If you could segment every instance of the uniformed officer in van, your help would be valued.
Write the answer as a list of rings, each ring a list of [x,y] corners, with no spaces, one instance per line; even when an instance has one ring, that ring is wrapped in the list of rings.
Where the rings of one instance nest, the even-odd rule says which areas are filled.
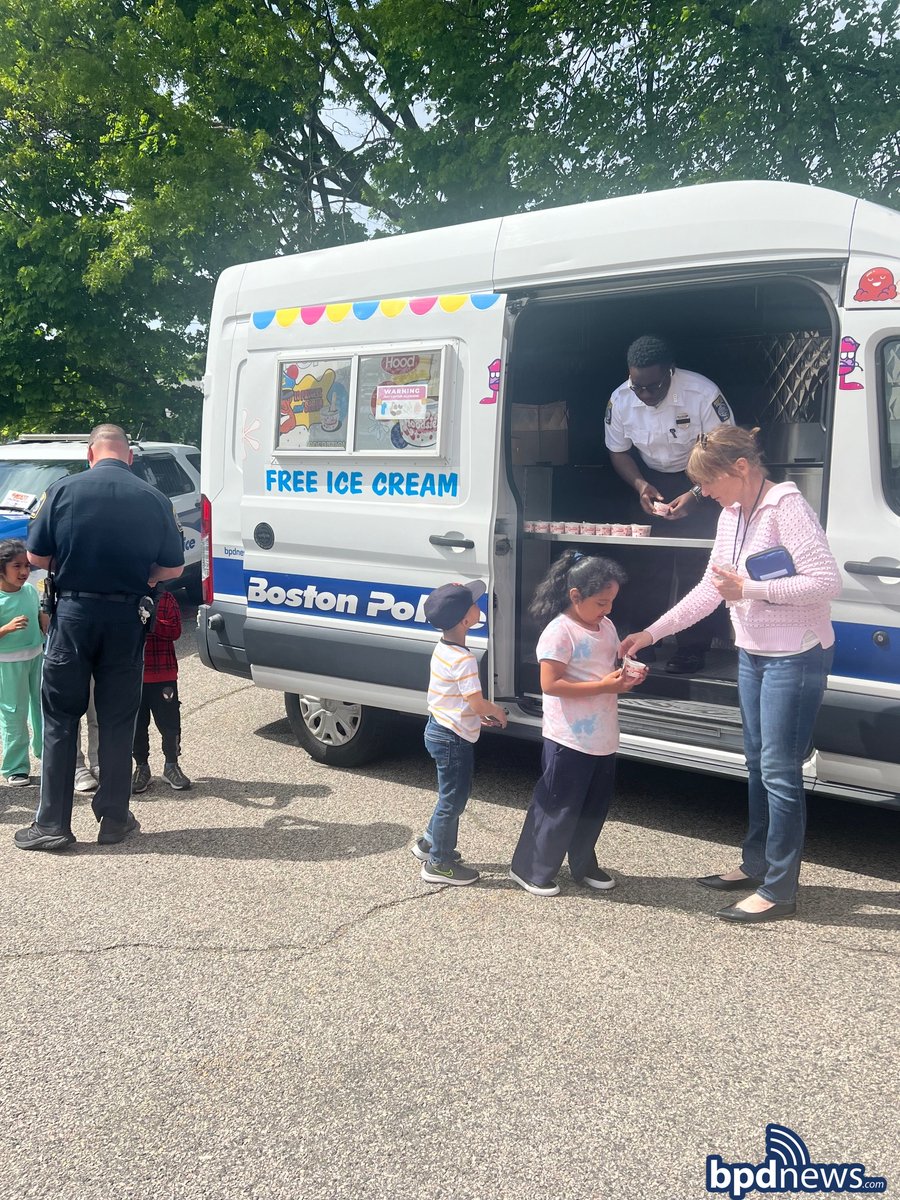
[[[28,532],[28,555],[32,565],[52,571],[59,599],[49,629],[42,679],[44,742],[40,799],[34,824],[15,833],[15,843],[20,849],[59,850],[76,841],[71,829],[78,723],[87,708],[92,676],[99,734],[100,783],[91,803],[99,824],[99,844],[120,842],[139,827],[130,811],[132,737],[141,696],[145,629],[140,610],[142,598],[156,582],[181,576],[184,561],[183,538],[169,499],[130,470],[133,455],[127,437],[118,426],[106,424],[93,429],[88,448],[89,470],[63,478],[49,489]]]
[[[658,337],[644,335],[632,343],[627,350],[628,379],[613,392],[606,409],[605,440],[614,470],[637,494],[630,520],[651,525],[656,536],[699,538],[713,538],[718,514],[716,506],[705,501],[685,473],[688,457],[699,436],[723,424],[734,424],[732,411],[715,383],[702,375],[676,367],[670,346]],[[643,628],[644,617],[663,596],[667,597],[673,571],[677,579],[677,599],[684,595],[700,580],[707,556],[692,549],[641,548],[628,555],[630,582],[617,606],[618,624]],[[665,667],[671,673],[691,673],[701,669],[718,621],[715,614],[677,638],[677,650]]]

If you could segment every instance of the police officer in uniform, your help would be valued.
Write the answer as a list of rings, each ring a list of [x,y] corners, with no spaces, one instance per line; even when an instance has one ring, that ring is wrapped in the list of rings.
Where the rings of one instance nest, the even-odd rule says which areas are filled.
[[[702,375],[676,367],[671,349],[660,338],[644,335],[632,343],[627,350],[628,379],[613,392],[606,410],[605,439],[614,471],[636,492],[631,520],[651,524],[657,537],[714,538],[719,509],[702,498],[684,471],[691,451],[699,436],[725,423],[734,424],[732,412],[716,384]],[[667,603],[666,586],[675,572],[679,599],[700,580],[708,556],[705,551],[689,549],[652,550],[643,547],[629,556],[629,582],[617,606],[620,622],[643,629],[648,605],[651,618],[660,601]],[[665,666],[669,673],[691,673],[700,670],[720,618],[715,614],[677,636],[677,651]],[[669,510],[661,515],[653,506],[662,502]]]
[[[14,835],[20,849],[60,850],[76,841],[71,829],[78,722],[87,710],[92,676],[99,733],[100,783],[91,803],[100,826],[98,843],[117,843],[140,827],[129,809],[133,731],[141,697],[145,625],[138,607],[151,586],[162,580],[177,578],[183,571],[183,538],[169,499],[129,470],[133,457],[127,437],[117,425],[97,426],[90,435],[87,471],[60,480],[49,489],[28,532],[28,555],[32,565],[53,571],[59,600],[49,628],[43,671],[44,746],[40,800],[34,823]]]

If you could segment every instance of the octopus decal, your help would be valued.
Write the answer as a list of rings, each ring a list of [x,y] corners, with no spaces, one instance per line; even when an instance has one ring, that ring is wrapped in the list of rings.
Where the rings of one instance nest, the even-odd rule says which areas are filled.
[[[860,343],[850,336],[844,336],[841,341],[838,371],[839,375],[839,390],[862,390],[863,384],[855,380],[850,380],[849,376],[858,370],[863,371],[857,362],[856,355]]]
[[[893,273],[885,267],[874,267],[864,273],[860,278],[854,300],[858,302],[876,302],[893,300],[897,298],[897,289]]]

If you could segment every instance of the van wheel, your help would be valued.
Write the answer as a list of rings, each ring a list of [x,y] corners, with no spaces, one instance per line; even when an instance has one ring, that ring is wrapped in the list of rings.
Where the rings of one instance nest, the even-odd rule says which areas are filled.
[[[382,748],[384,733],[384,718],[379,710],[349,702],[312,696],[286,693],[285,706],[290,726],[298,741],[314,760],[327,765],[341,767],[357,767],[375,759]]]

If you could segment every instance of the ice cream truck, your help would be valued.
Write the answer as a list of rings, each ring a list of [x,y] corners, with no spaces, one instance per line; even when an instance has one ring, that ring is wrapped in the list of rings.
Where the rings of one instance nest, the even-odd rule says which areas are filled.
[[[627,497],[606,453],[603,430],[607,398],[626,376],[625,349],[647,331],[667,338],[682,366],[716,380],[741,425],[759,426],[772,477],[794,481],[820,517],[843,575],[843,592],[832,608],[837,640],[833,666],[805,772],[809,790],[898,808],[900,796],[900,213],[836,192],[788,183],[738,182],[690,187],[499,218],[231,267],[218,281],[211,320],[204,392],[202,455],[204,602],[199,611],[199,648],[204,664],[282,692],[293,730],[314,759],[344,767],[374,756],[393,713],[425,714],[429,658],[437,635],[424,620],[423,602],[432,589],[448,581],[484,580],[483,623],[469,634],[486,694],[509,710],[508,736],[539,737],[541,712],[536,637],[526,609],[536,584],[565,546],[615,557],[631,539],[610,532]],[[623,754],[672,766],[737,777],[744,773],[734,646],[723,636],[695,674],[675,677],[653,669],[645,685],[620,701]],[[641,538],[639,552],[652,556],[681,541],[674,521],[670,537]],[[661,573],[659,612],[669,606],[668,579]]]

